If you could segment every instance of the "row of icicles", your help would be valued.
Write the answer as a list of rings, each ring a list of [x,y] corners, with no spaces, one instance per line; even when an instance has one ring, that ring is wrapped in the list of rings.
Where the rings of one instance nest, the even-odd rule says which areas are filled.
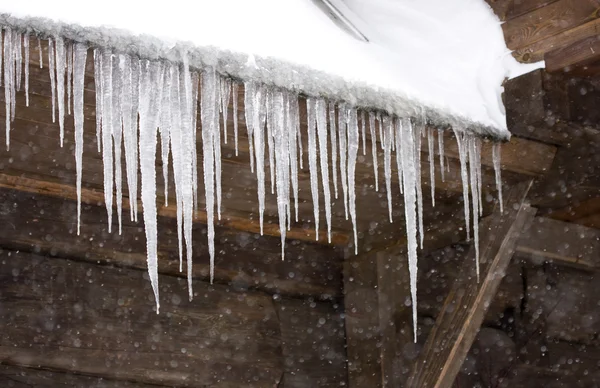
[[[183,246],[185,242],[189,295],[192,299],[192,223],[198,195],[196,135],[198,102],[200,102],[201,135],[211,281],[214,275],[214,217],[221,218],[221,136],[227,142],[228,107],[232,104],[235,151],[238,155],[238,84],[207,67],[200,73],[190,70],[186,53],[179,64],[147,60],[97,47],[93,50],[96,93],[96,134],[103,161],[105,199],[110,232],[113,210],[113,194],[115,190],[119,234],[121,230],[122,202],[122,150],[125,154],[125,170],[130,202],[130,218],[137,222],[138,170],[141,174],[141,196],[147,244],[148,271],[159,311],[157,259],[156,150],[159,135],[165,187],[165,207],[168,201],[169,153],[172,160],[179,244],[180,272],[183,264]],[[346,216],[353,224],[355,250],[357,249],[355,171],[360,142],[365,155],[367,127],[370,134],[375,189],[379,190],[377,154],[377,138],[384,152],[384,177],[391,223],[392,219],[392,155],[394,151],[400,189],[404,197],[413,315],[416,336],[416,307],[417,245],[423,243],[423,196],[421,186],[421,142],[426,136],[429,159],[432,201],[434,201],[435,180],[434,161],[436,131],[441,176],[444,180],[444,137],[442,132],[424,126],[424,121],[359,110],[350,105],[309,97],[307,101],[307,149],[315,222],[315,235],[319,236],[319,195],[323,196],[328,237],[331,241],[331,181],[335,198],[342,197]],[[283,255],[285,235],[293,220],[298,221],[298,170],[304,168],[298,94],[251,82],[244,82],[245,119],[250,151],[250,169],[256,174],[261,235],[265,205],[265,171],[268,165],[272,191],[276,193]],[[74,114],[78,234],[80,227],[83,138],[83,98],[85,70],[88,48],[85,43],[69,42],[57,36],[48,40],[48,63],[52,92],[52,120],[59,122],[61,147],[63,143],[65,114]],[[26,101],[28,106],[30,36],[5,27],[0,67],[4,64],[3,81],[6,105],[6,142],[9,147],[11,123],[15,114],[15,93],[24,86]],[[481,139],[455,130],[463,181],[464,208],[467,233],[472,219],[475,245],[478,257],[478,219],[481,213]],[[501,205],[500,146],[495,144],[493,159]],[[43,64],[41,42],[37,40],[41,68]],[[321,192],[317,179],[321,174]]]

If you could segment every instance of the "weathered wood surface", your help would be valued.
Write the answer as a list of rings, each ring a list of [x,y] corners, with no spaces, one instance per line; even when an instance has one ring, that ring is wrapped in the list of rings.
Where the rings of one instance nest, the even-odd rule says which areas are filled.
[[[516,17],[545,6],[558,0],[485,0],[490,6],[501,21],[511,20]]]
[[[511,259],[514,251],[518,234],[533,218],[535,211],[523,203],[531,184],[531,180],[515,186],[508,192],[504,214],[497,214],[482,228],[480,249],[481,282],[477,282],[473,262],[476,253],[472,248],[468,256],[472,260],[465,260],[460,277],[455,281],[424,347],[416,361],[407,384],[411,387],[451,387],[483,320],[488,307],[493,298]]]
[[[544,55],[545,67],[548,72],[563,72],[572,75],[584,75],[593,76],[600,60],[600,39],[597,35],[585,38],[570,45],[558,48],[548,52]]]
[[[145,238],[142,222],[136,223],[129,221],[128,212],[124,215],[123,231],[120,237],[114,227],[112,235],[107,232],[105,207],[101,205],[84,205],[82,211],[81,237],[76,235],[76,202],[51,196],[35,195],[14,190],[0,189],[0,246],[48,255],[65,257],[96,263],[100,262],[118,266],[146,269]],[[216,282],[229,284],[237,290],[260,289],[272,293],[301,296],[311,296],[318,299],[340,298],[342,290],[342,255],[332,248],[289,240],[287,244],[285,261],[281,260],[279,238],[232,231],[224,228],[216,228],[216,241],[215,278]],[[188,276],[179,271],[178,246],[175,219],[167,217],[159,217],[159,273],[182,277]],[[194,279],[209,280],[209,260],[206,245],[205,227],[199,224],[194,226]]]
[[[311,299],[302,300],[287,298],[283,298],[276,300],[275,304],[280,322],[283,355],[286,372],[283,377],[283,387],[338,387],[347,385],[346,347],[343,312],[343,306],[339,304],[325,303],[318,303]]]
[[[99,376],[150,383],[157,381],[162,384],[185,386],[207,385],[228,387],[251,386],[274,386],[281,378],[285,369],[282,358],[280,323],[271,296],[259,293],[236,293],[224,286],[196,282],[194,300],[188,303],[184,280],[165,276],[161,277],[160,288],[163,299],[160,315],[156,315],[151,287],[143,271],[114,268],[8,251],[2,251],[0,266],[0,287],[3,318],[1,322],[0,361],[12,364],[64,370]]]
[[[526,257],[537,263],[552,262],[559,265],[573,266],[589,270],[594,270],[600,268],[600,230],[596,229],[543,217],[536,217],[530,227],[522,233],[517,243],[516,252],[520,257]]]
[[[103,378],[171,386],[283,387],[339,386],[346,381],[343,321],[340,309],[329,303],[273,297],[261,292],[240,292],[226,286],[195,282],[195,299],[188,301],[185,280],[163,275],[160,282],[163,299],[160,316],[155,314],[153,294],[144,271],[97,265],[12,251],[2,251],[0,263],[0,305],[4,317],[0,323],[3,335],[0,339],[0,362],[17,366],[89,375]]]
[[[4,388],[53,388],[58,386],[67,387],[109,388],[145,388],[166,386],[168,385],[148,384],[112,379],[81,375],[65,372],[50,371],[33,368],[5,365],[0,365],[0,385]]]
[[[527,320],[524,324],[530,327],[543,327],[542,335],[547,339],[552,339],[597,345],[597,337],[600,330],[600,311],[598,307],[597,288],[600,276],[597,272],[590,273],[560,266],[545,266],[528,269],[526,274],[527,284]]]
[[[412,316],[410,304],[410,295],[407,257],[402,249],[395,248],[387,251],[379,252],[359,258],[349,258],[345,264],[345,306],[349,383],[349,387],[401,387],[406,379],[405,374],[409,371],[411,361],[417,353],[413,343]]]
[[[600,9],[600,4],[594,0],[560,0],[511,19],[502,25],[505,39],[508,48],[512,50],[523,49],[536,43],[579,26],[585,24],[598,18],[598,12]],[[521,58],[517,54],[517,59],[522,59],[526,62],[535,62],[535,59],[525,55]]]

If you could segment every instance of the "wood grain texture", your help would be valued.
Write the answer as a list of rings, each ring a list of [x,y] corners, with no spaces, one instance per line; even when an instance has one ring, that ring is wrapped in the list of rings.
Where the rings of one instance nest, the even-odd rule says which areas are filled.
[[[143,271],[114,268],[8,251],[2,251],[0,264],[0,300],[4,317],[0,323],[3,334],[0,340],[0,361],[16,365],[37,366],[103,377],[178,386],[274,386],[284,373],[279,320],[271,296],[259,293],[234,293],[224,286],[196,282],[196,297],[188,303],[184,279],[163,276],[159,285],[163,300],[160,316],[155,313],[152,291]]]
[[[146,241],[142,223],[131,222],[125,216],[122,235],[108,233],[105,221],[106,213],[103,204],[83,205],[81,235],[76,235],[76,203],[70,200],[0,188],[0,246],[53,256],[67,257],[77,260],[146,270]],[[230,285],[237,290],[259,289],[271,293],[325,299],[340,298],[342,290],[342,256],[332,248],[289,240],[287,248],[287,260],[281,261],[279,238],[232,231],[225,228],[217,228],[215,242],[216,246],[215,275],[216,282]],[[178,244],[175,220],[169,217],[159,217],[159,273],[180,277],[187,276],[186,272],[179,272]],[[205,226],[195,225],[193,278],[197,280],[209,280],[209,260],[206,247]]]
[[[520,16],[508,21],[502,25],[506,43],[509,49],[514,50],[534,43],[546,38],[560,33],[598,18],[599,4],[591,0],[560,0],[546,6]]]
[[[548,261],[560,265],[572,266],[589,270],[597,269],[600,265],[600,230],[583,226],[542,217],[536,217],[529,228],[523,232],[517,243],[516,251],[520,256],[524,256],[540,264]]]
[[[476,280],[472,260],[466,260],[460,276],[454,284],[444,303],[441,314],[437,317],[436,322],[416,362],[408,381],[409,387],[450,387],[454,380],[478,331],[488,307],[495,294],[514,252],[518,234],[533,218],[535,211],[522,203],[531,185],[531,180],[513,187],[507,196],[504,215],[496,214],[484,228],[481,234],[481,249],[480,262],[482,278],[480,284]],[[468,257],[474,260],[475,252],[472,248]]]
[[[574,73],[577,72],[581,73],[588,65],[592,65],[596,62],[600,60],[600,37],[596,35],[585,38],[567,46],[561,47],[545,53],[544,58],[546,69],[549,73],[556,72]],[[589,75],[593,75],[591,72]]]

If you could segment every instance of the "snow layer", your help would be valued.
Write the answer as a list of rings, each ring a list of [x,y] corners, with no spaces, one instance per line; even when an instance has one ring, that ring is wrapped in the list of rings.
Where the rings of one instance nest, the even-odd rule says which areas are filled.
[[[501,139],[508,138],[500,96],[500,83],[514,65],[504,43],[498,21],[483,0],[402,0],[346,0],[348,5],[375,30],[377,39],[369,43],[358,41],[337,26],[311,0],[258,0],[250,2],[242,0],[202,0],[191,3],[183,0],[171,0],[168,7],[146,6],[141,9],[138,2],[106,0],[91,10],[88,4],[73,0],[50,2],[43,0],[0,4],[0,23],[50,36],[61,35],[66,38],[133,54],[149,59],[163,58],[180,61],[182,49],[188,52],[190,66],[201,69],[211,65],[221,74],[248,81],[255,81],[310,95],[348,102],[354,106],[376,109],[400,116],[413,116],[417,109],[424,109],[429,120],[439,125],[463,122],[461,128]]]

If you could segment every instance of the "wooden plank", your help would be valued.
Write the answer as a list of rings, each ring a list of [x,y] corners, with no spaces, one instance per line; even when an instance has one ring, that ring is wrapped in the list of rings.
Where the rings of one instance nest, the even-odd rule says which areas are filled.
[[[447,387],[451,386],[481,325],[488,307],[495,294],[513,254],[519,233],[533,218],[535,211],[523,203],[531,184],[531,180],[515,186],[508,192],[504,214],[496,214],[481,232],[481,249],[480,262],[482,278],[481,282],[477,282],[474,275],[475,270],[472,260],[465,260],[465,265],[447,298],[423,349],[420,354],[408,380],[408,386]],[[475,258],[475,250],[471,249],[468,258]]]
[[[412,341],[413,336],[407,256],[402,249],[396,248],[360,257],[350,257],[345,264],[345,300],[349,382],[349,387],[399,387],[404,385],[411,360],[417,352]]]
[[[343,312],[343,308],[340,304],[323,302],[319,303],[309,299],[285,298],[276,298],[275,304],[280,322],[284,363],[286,370],[283,380],[282,387],[306,388],[321,387],[334,387],[347,386],[346,347]]]
[[[600,37],[596,35],[586,38],[567,46],[561,47],[546,53],[544,58],[546,69],[549,73],[558,72],[570,73],[600,60]]]
[[[48,255],[66,257],[93,263],[103,263],[123,267],[146,269],[146,243],[143,224],[129,221],[128,215],[124,214],[123,232],[120,236],[115,232],[107,233],[106,212],[102,203],[85,205],[82,210],[81,236],[76,236],[76,202],[51,196],[45,196],[0,188],[0,246]],[[319,299],[340,298],[342,289],[342,256],[332,248],[314,244],[288,241],[286,260],[281,260],[279,238],[249,234],[217,227],[215,242],[217,254],[215,260],[215,282],[229,284],[237,290],[258,289],[271,293],[296,296],[309,296]],[[176,222],[173,218],[160,216],[158,220],[159,233],[159,273],[182,277],[188,275],[179,271],[178,248]],[[204,225],[194,225],[194,256],[193,277],[197,280],[209,280],[209,262]]]
[[[0,365],[0,386],[7,388],[29,388],[33,387],[40,388],[53,388],[58,386],[71,387],[110,388],[142,388],[159,387],[162,385],[154,384],[148,384],[90,376],[79,375],[70,373],[51,371],[33,368],[5,365]]]
[[[237,387],[244,386],[274,386],[285,372],[282,356],[280,324],[271,296],[263,293],[237,293],[224,286],[197,282],[195,286],[196,297],[189,303],[184,279],[161,276],[160,289],[163,299],[160,316],[154,312],[154,297],[144,271],[115,268],[3,250],[0,254],[0,302],[3,318],[0,322],[0,362],[27,367],[31,366],[110,378],[168,385]]]
[[[527,270],[527,309],[531,317],[529,322],[524,323],[528,325],[536,320],[542,320],[545,339],[549,340],[553,339],[593,345],[597,342],[597,334],[600,329],[600,317],[597,301],[597,286],[600,276],[597,272],[590,272],[556,266],[533,267]]]
[[[526,46],[598,18],[598,11],[600,8],[600,4],[593,0],[560,0],[546,6],[520,16],[508,21],[502,25],[506,43],[509,49],[514,50]]]
[[[538,9],[546,6],[557,1],[558,0],[510,0],[510,5],[507,10],[506,16],[506,20],[510,20],[527,13]]]
[[[561,265],[574,266],[590,270],[600,267],[600,230],[543,217],[536,217],[529,229],[524,230],[517,243],[516,251],[520,256],[524,256],[538,263],[549,261]]]
[[[524,46],[513,51],[513,56],[519,61],[525,63],[533,63],[543,60],[546,52],[572,44],[587,37],[600,33],[600,19],[595,19],[588,22],[567,30],[555,35],[550,36],[531,44]]]

